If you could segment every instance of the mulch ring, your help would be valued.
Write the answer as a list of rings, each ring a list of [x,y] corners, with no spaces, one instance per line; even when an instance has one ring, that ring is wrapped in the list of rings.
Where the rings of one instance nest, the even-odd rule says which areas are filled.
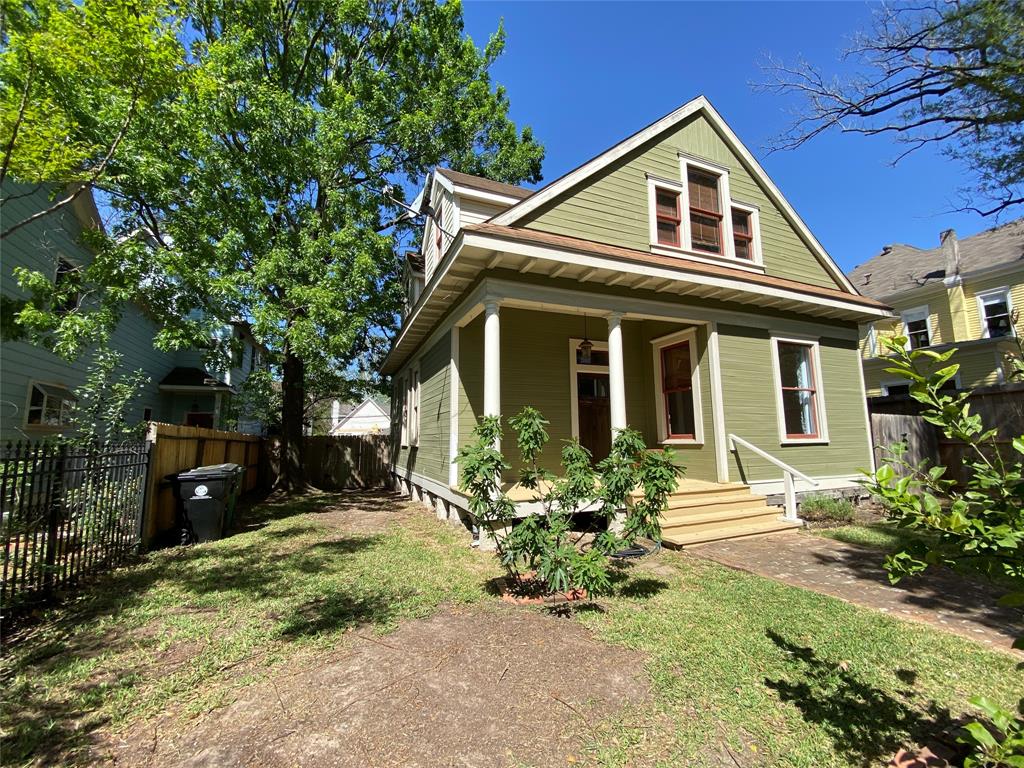
[[[174,710],[105,738],[96,755],[120,766],[464,766],[565,765],[580,759],[580,749],[594,724],[626,707],[650,701],[643,654],[599,642],[578,623],[533,610],[493,604],[488,607],[448,609],[430,618],[405,622],[393,633],[379,638],[369,629],[356,630],[337,649],[270,672],[272,677],[240,689],[234,702],[189,721]]]

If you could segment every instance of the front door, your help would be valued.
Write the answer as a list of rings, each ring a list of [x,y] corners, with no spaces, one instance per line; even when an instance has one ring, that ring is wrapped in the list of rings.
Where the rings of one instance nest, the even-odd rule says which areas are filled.
[[[609,375],[605,373],[579,372],[577,376],[577,384],[579,436],[580,443],[591,452],[595,463],[607,457],[610,451],[611,443]]]

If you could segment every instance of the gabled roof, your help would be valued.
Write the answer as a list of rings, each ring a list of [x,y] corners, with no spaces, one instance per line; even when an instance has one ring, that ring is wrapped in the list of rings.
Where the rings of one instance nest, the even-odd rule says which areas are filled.
[[[592,176],[619,159],[700,112],[721,135],[726,143],[741,161],[804,241],[807,246],[838,284],[851,293],[857,292],[843,272],[827,253],[757,161],[707,99],[701,95],[625,139],[490,219],[491,224],[514,226],[529,214]]]
[[[534,194],[533,190],[492,180],[486,178],[439,167],[436,172],[456,184],[485,192],[517,198],[524,199]]]
[[[912,289],[942,282],[946,277],[946,257],[942,247],[923,249],[905,244],[894,244],[884,248],[881,253],[853,269],[850,275],[855,287],[866,295],[882,299]],[[1014,264],[1024,266],[1024,217],[958,241],[961,265],[961,275]]]
[[[419,274],[424,274],[425,262],[422,252],[416,251],[407,251],[405,255],[407,263],[413,272]]]

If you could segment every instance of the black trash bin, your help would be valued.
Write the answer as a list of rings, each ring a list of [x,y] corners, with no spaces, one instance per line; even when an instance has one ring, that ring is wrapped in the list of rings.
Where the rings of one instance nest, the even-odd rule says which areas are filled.
[[[213,541],[221,538],[224,530],[225,514],[229,504],[237,492],[238,465],[230,463],[194,468],[171,477],[185,518],[182,522],[183,543]]]

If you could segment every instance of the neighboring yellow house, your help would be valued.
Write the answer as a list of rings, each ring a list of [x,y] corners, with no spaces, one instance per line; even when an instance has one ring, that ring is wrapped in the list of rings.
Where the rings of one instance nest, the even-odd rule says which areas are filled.
[[[897,321],[885,320],[862,326],[861,340],[866,394],[871,397],[907,394],[906,382],[884,371],[889,366],[881,340],[887,334],[905,335],[912,348],[928,347],[940,352],[954,346],[958,350],[953,360],[961,365],[955,381],[957,388],[974,388],[1005,383],[1009,372],[1006,355],[1018,353],[1015,310],[1024,307],[1024,219],[1019,219],[959,241],[953,230],[942,231],[938,248],[923,249],[901,244],[886,246],[879,255],[857,267],[849,274],[855,289],[892,307],[898,316]]]

